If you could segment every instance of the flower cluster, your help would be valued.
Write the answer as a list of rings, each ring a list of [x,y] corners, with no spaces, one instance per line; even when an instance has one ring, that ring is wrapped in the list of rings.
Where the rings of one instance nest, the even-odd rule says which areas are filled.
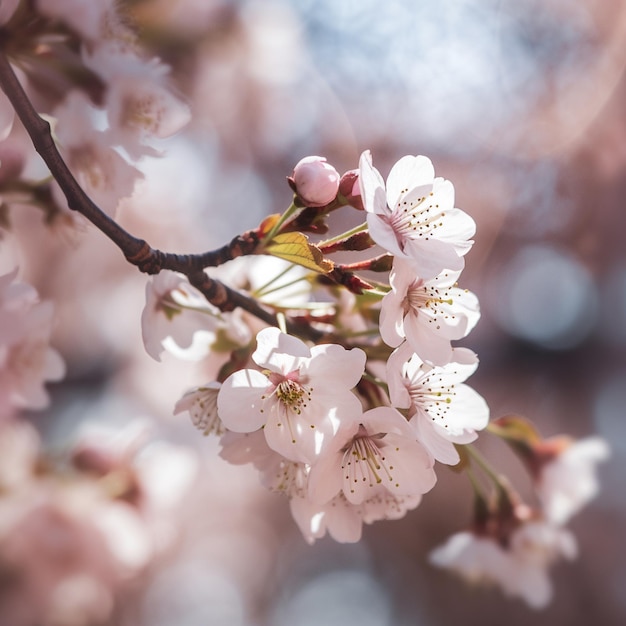
[[[529,469],[537,499],[537,506],[527,506],[506,484],[500,483],[499,499],[491,505],[480,500],[472,530],[459,532],[431,553],[430,560],[435,565],[456,571],[469,582],[497,585],[508,595],[521,598],[533,609],[544,609],[552,598],[552,586],[547,570],[559,558],[574,559],[577,555],[577,544],[574,536],[564,525],[597,494],[596,464],[607,459],[609,452],[607,444],[599,438],[593,437],[577,442],[561,436],[543,440],[528,422],[517,417],[507,417],[494,420],[494,426],[516,450]]]
[[[77,0],[0,1],[0,83],[1,226],[10,228],[9,207],[25,203],[44,210],[47,225],[60,215],[72,223],[66,205],[86,218],[119,247],[128,261],[150,275],[141,322],[145,351],[158,362],[164,354],[203,362],[206,383],[187,390],[174,407],[174,413],[188,412],[200,432],[219,437],[220,456],[232,465],[252,464],[266,489],[285,496],[301,533],[310,544],[327,534],[341,542],[359,541],[365,524],[403,517],[435,486],[440,463],[466,473],[475,494],[474,523],[431,553],[431,563],[456,570],[469,580],[492,583],[538,609],[552,596],[548,568],[556,559],[576,556],[576,541],[565,525],[597,492],[595,465],[609,455],[603,440],[543,439],[521,418],[490,419],[488,403],[466,382],[479,365],[476,353],[455,343],[466,338],[481,318],[477,296],[458,285],[477,225],[455,202],[453,183],[437,176],[428,157],[407,155],[393,165],[385,181],[366,150],[357,167],[341,175],[323,156],[301,158],[287,180],[294,196],[285,213],[271,215],[218,250],[193,255],[163,253],[125,231],[114,219],[121,200],[135,194],[144,156],[159,156],[158,143],[188,123],[190,111],[168,80],[169,67],[141,49],[122,2]],[[43,384],[63,377],[64,361],[49,345],[53,305],[39,300],[34,289],[16,281],[17,270],[0,276],[0,577],[10,583],[10,593],[0,593],[0,612],[17,623],[102,623],[112,618],[114,598],[124,583],[148,568],[174,535],[163,516],[186,486],[194,467],[188,454],[165,447],[146,468],[139,456],[141,436],[113,442],[102,433],[75,444],[62,470],[41,452],[37,435],[16,417],[16,410],[45,408],[49,400]],[[506,441],[523,460],[533,481],[535,502],[528,505],[472,444],[484,429]],[[312,244],[308,237],[328,234],[331,213],[348,205],[364,216],[364,224]],[[22,180],[34,148],[23,143],[24,128],[52,174],[52,179]],[[334,261],[333,253],[347,253],[351,262]],[[357,254],[378,247],[374,256],[362,259]],[[53,126],[40,122],[36,113],[49,117]],[[37,601],[24,609],[26,597]]]
[[[300,297],[283,306],[319,334],[301,334],[304,340],[275,326],[248,326],[250,341],[241,333],[236,355],[223,366],[216,380],[185,392],[174,412],[188,411],[201,432],[220,436],[222,458],[234,464],[253,464],[264,486],[289,498],[291,514],[310,544],[327,533],[339,542],[354,542],[361,538],[363,523],[399,518],[418,506],[422,498],[436,483],[436,462],[467,470],[476,493],[476,514],[472,529],[457,533],[430,555],[432,564],[457,570],[468,580],[493,583],[537,609],[545,606],[552,594],[547,568],[557,559],[576,557],[576,540],[563,524],[596,493],[595,464],[607,456],[607,446],[599,440],[556,445],[514,419],[494,420],[489,431],[506,439],[525,459],[536,484],[537,504],[529,507],[470,444],[489,423],[489,409],[484,399],[466,383],[479,364],[476,353],[454,344],[473,329],[481,316],[477,296],[457,285],[475,228],[472,218],[454,206],[454,188],[449,181],[435,177],[431,161],[423,156],[404,156],[391,169],[386,182],[373,165],[369,151],[361,156],[359,169],[340,176],[321,156],[302,159],[289,181],[297,199],[287,213],[266,227],[267,253],[290,258],[314,272],[302,272],[285,283],[292,289],[301,284]],[[347,291],[329,287],[314,275],[328,270],[318,253],[367,249],[375,244],[384,249],[384,256],[344,267],[388,272],[388,283],[368,283],[352,274],[341,274]],[[280,235],[314,222],[318,229],[330,211],[347,203],[366,213],[366,225],[312,247],[297,237]],[[265,285],[239,284],[258,298],[283,286],[287,270],[269,265],[263,273]],[[147,308],[160,312],[161,325],[175,334],[175,306],[167,311],[149,294]],[[492,484],[493,494],[485,494],[474,477],[472,459]],[[222,317],[223,326],[233,332],[233,320]]]
[[[259,330],[247,365],[228,372],[221,379],[186,392],[175,411],[188,410],[198,428],[221,436],[222,457],[233,463],[252,463],[259,472],[264,485],[289,497],[292,514],[309,543],[327,533],[339,541],[352,542],[361,538],[363,522],[399,518],[415,507],[436,482],[435,461],[455,466],[460,458],[455,446],[472,442],[487,424],[490,413],[484,399],[464,382],[478,366],[477,356],[468,349],[453,347],[451,341],[464,338],[480,318],[477,297],[456,285],[474,228],[472,219],[454,206],[452,183],[434,177],[432,165],[426,157],[405,157],[392,168],[386,187],[367,153],[363,154],[359,171],[343,175],[349,184],[348,196],[367,212],[370,236],[394,258],[388,287],[370,291],[378,302],[369,321],[364,308],[353,302],[347,315],[345,297],[323,300],[294,303],[292,309],[310,309],[309,320],[314,327],[329,319],[335,328],[359,328],[367,342],[323,342],[313,346],[273,326]],[[291,181],[300,203],[324,213],[339,198],[340,178],[323,158],[311,157],[298,163]]]

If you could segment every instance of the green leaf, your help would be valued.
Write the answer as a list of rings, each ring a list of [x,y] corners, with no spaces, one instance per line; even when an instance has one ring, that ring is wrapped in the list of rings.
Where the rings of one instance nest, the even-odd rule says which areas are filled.
[[[277,234],[273,238],[271,244],[264,250],[269,254],[302,266],[314,271],[325,274],[329,273],[333,268],[333,263],[325,258],[320,250],[314,245],[309,243],[307,237],[299,232]]]

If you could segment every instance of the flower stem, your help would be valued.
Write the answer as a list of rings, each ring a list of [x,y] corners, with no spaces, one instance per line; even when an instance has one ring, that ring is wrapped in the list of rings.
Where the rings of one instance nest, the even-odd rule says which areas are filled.
[[[508,485],[504,477],[496,471],[480,452],[471,444],[467,444],[465,448],[470,456],[475,460],[477,464],[494,483],[498,490],[508,492]]]
[[[388,393],[388,384],[379,378],[372,375],[365,371],[362,376],[363,379],[372,383],[382,388]]]
[[[332,238],[322,241],[317,244],[318,247],[323,250],[324,247],[332,245],[332,244],[347,238],[357,233],[366,231],[368,228],[367,222],[365,222],[354,228],[336,236]]]
[[[301,209],[301,207],[296,206],[295,202],[293,202],[280,217],[276,222],[271,229],[263,239],[263,243],[266,244],[270,242],[283,226],[295,213]]]

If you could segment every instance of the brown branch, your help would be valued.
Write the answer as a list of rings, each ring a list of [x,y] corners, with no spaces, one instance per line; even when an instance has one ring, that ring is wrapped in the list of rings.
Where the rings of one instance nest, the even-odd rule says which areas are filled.
[[[166,268],[186,275],[192,284],[204,294],[208,301],[223,311],[231,311],[239,306],[270,325],[279,325],[276,315],[260,306],[257,301],[230,288],[219,281],[210,277],[202,270],[207,267],[215,267],[238,256],[256,253],[260,240],[258,229],[250,231],[236,237],[228,244],[217,250],[195,255],[191,254],[182,255],[163,252],[153,248],[144,240],[133,236],[99,208],[82,189],[61,156],[52,137],[50,124],[39,116],[19,81],[4,51],[0,49],[0,86],[8,98],[29,135],[34,146],[44,161],[66,197],[69,208],[81,214],[115,244],[122,252],[127,260],[141,271],[148,274],[156,274]],[[286,319],[286,331],[318,342],[324,334],[306,325]],[[0,31],[0,47],[3,42]]]

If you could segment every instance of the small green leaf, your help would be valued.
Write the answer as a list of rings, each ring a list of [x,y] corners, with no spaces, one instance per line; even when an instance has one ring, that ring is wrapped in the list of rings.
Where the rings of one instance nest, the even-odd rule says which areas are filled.
[[[333,263],[325,258],[320,250],[314,245],[309,243],[307,237],[299,232],[277,234],[273,239],[271,244],[264,250],[269,254],[302,266],[317,272],[325,274],[329,273],[333,268]]]

